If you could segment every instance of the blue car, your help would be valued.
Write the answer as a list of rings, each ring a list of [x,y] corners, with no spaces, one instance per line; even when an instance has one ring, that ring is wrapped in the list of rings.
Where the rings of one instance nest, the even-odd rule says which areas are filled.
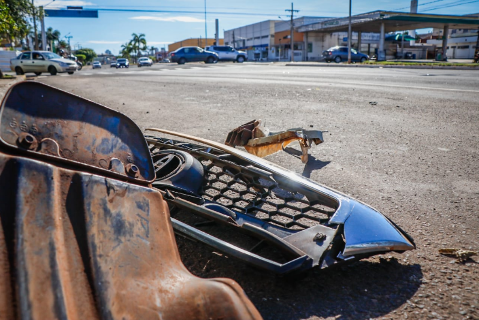
[[[182,47],[173,52],[169,56],[169,60],[172,62],[176,62],[179,64],[183,64],[187,62],[194,62],[203,61],[206,63],[216,63],[219,59],[218,54],[213,52],[207,51],[199,47]]]
[[[327,50],[323,51],[322,55],[325,61],[328,62],[335,61],[333,62],[339,63],[343,61],[348,61],[348,46],[335,46],[337,47],[332,47]],[[359,52],[354,49],[351,49],[351,61],[362,62],[369,60],[369,56],[365,54]]]

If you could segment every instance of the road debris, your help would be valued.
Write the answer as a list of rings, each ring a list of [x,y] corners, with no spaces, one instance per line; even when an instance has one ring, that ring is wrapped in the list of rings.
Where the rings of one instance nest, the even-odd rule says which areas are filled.
[[[2,103],[0,113],[0,230],[0,319],[153,319],[241,319],[260,320],[261,316],[238,284],[230,279],[203,279],[192,275],[181,261],[172,228],[168,205],[160,191],[151,187],[155,174],[151,155],[141,130],[132,120],[115,111],[67,92],[36,82],[20,82],[8,90]]]
[[[226,254],[265,270],[279,274],[297,273],[315,267],[323,269],[386,252],[411,250],[415,248],[413,239],[393,224],[379,212],[370,207],[292,172],[233,147],[205,139],[162,129],[146,129],[175,137],[146,136],[158,178],[151,184],[167,195],[169,191],[173,195],[165,198],[171,207],[184,209],[185,215],[175,215],[171,219],[175,232],[185,237],[192,238]],[[235,132],[237,138],[231,137],[231,141],[242,141],[243,134],[251,135],[253,130],[260,127],[251,122],[249,127]],[[241,239],[241,232],[249,237],[250,245],[240,248],[230,236],[234,232]],[[263,253],[275,251],[282,257],[278,260],[272,259],[270,255]],[[207,225],[220,233],[212,232],[200,228]],[[190,212],[201,222],[195,224],[191,220]],[[187,139],[181,141],[176,138]]]
[[[450,256],[457,258],[456,261],[458,263],[463,263],[471,257],[477,255],[478,253],[474,251],[465,250],[461,249],[449,248],[442,248],[444,249],[439,249],[439,253],[443,255]]]
[[[284,149],[290,142],[298,141],[301,149],[300,159],[304,163],[308,163],[308,151],[311,147],[313,142],[317,145],[324,142],[323,136],[323,132],[318,130],[306,130],[302,128],[293,128],[277,132],[272,132],[262,124],[262,120],[253,120],[236,128],[229,133],[225,141],[226,145],[234,147],[238,146],[242,146],[250,153],[260,157],[264,157]],[[288,152],[289,153],[294,155],[294,153]]]

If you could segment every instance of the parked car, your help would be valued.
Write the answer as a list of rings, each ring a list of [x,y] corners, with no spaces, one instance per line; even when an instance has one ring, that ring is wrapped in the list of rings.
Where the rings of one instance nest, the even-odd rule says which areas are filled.
[[[183,64],[187,62],[203,61],[206,63],[216,63],[219,59],[218,54],[213,52],[207,51],[199,47],[182,47],[173,52],[169,56],[169,60],[172,62],[176,62],[179,64]]]
[[[117,59],[116,67],[117,69],[120,68],[129,68],[129,60],[125,58],[121,58]]]
[[[111,61],[110,66],[110,68],[116,67],[117,63],[117,61]]]
[[[220,61],[235,61],[241,63],[242,63],[247,60],[247,56],[246,52],[242,51],[238,51],[232,47],[230,46],[210,46],[205,48],[207,49],[205,50],[217,53]]]
[[[166,58],[160,61],[158,62],[161,63],[168,63],[172,62],[168,59]]]
[[[324,51],[323,51],[322,55],[326,62],[336,61],[334,62],[339,63],[342,61],[348,61],[348,47],[346,46],[335,46],[337,47],[332,47]],[[365,62],[363,61],[369,60],[369,56],[365,54],[359,52],[354,49],[351,49],[351,60],[354,61]]]
[[[101,68],[101,63],[98,61],[94,61],[92,65],[92,69],[99,68]]]
[[[77,64],[73,61],[64,58],[54,53],[46,51],[30,51],[22,53],[15,58],[10,60],[10,66],[11,70],[16,72],[17,75],[21,75],[25,73],[35,73],[36,75],[40,75],[44,72],[48,72],[52,75],[56,75],[58,73],[68,72],[68,74],[73,74],[77,69]]]
[[[143,57],[138,59],[138,67],[145,66],[149,66],[151,67],[153,63],[154,62],[150,59],[146,57]]]

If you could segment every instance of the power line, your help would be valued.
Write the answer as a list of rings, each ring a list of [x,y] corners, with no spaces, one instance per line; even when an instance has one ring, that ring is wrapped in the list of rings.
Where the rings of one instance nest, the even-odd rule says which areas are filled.
[[[433,1],[427,2],[422,4],[418,4],[418,6],[421,6],[433,3],[444,1],[445,0],[435,0]],[[404,7],[395,9],[392,9],[392,11],[398,10],[409,9],[410,7],[409,5],[408,7]]]
[[[461,1],[457,1],[452,3],[440,5],[436,7],[428,8],[427,8],[421,11],[425,12],[430,11],[447,8],[454,7],[467,4],[479,2],[479,0],[472,0],[474,1],[469,1],[465,2]]]

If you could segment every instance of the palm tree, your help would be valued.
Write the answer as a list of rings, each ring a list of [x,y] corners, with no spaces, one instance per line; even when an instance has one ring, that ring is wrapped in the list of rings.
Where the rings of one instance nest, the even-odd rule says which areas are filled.
[[[153,46],[152,46],[148,49],[151,51],[151,55],[154,55],[156,50],[157,49]]]
[[[121,53],[122,57],[127,58],[129,59],[131,54],[133,51],[133,46],[132,48],[131,43],[126,43],[122,45],[121,46],[122,50],[121,48],[120,55]]]
[[[60,32],[57,30],[53,30],[52,26],[51,28],[50,26],[46,31],[46,37],[52,51],[53,51],[53,48],[55,41],[60,41]]]
[[[139,34],[133,33],[132,36],[133,37],[131,41],[130,39],[129,45],[130,44],[133,50],[136,54],[135,57],[137,58],[139,50],[147,50],[147,43],[145,38],[145,34]]]

